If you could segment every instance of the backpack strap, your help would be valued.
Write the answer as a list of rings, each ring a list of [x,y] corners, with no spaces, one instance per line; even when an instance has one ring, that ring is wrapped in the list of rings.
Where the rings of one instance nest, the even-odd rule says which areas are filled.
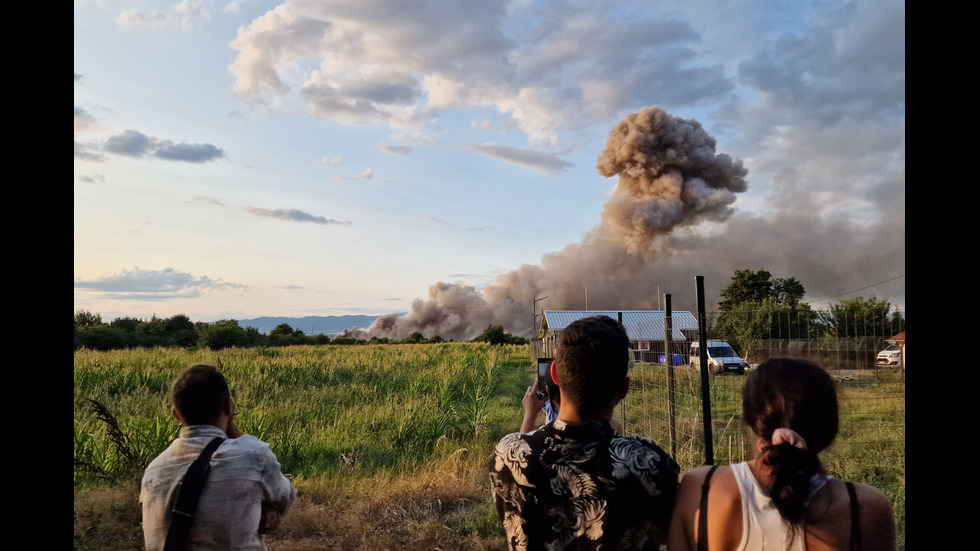
[[[172,510],[171,521],[163,551],[183,551],[186,547],[197,506],[210,469],[210,460],[213,454],[225,439],[220,437],[216,437],[208,443],[195,461],[190,465],[183,478],[180,485],[176,502]]]
[[[851,527],[850,538],[850,551],[858,551],[861,546],[861,529],[859,515],[860,517],[860,506],[856,496],[855,488],[853,482],[845,482],[848,491],[850,506]]]
[[[708,495],[710,488],[710,481],[718,466],[716,465],[711,467],[706,475],[703,483],[700,504],[700,511],[698,527],[697,547],[698,551],[707,551],[708,547],[707,542],[707,523]]]

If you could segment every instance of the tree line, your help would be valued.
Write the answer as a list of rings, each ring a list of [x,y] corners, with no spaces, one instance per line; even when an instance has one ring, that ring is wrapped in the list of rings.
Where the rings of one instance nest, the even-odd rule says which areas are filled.
[[[242,327],[237,320],[230,319],[213,322],[192,322],[186,315],[178,314],[168,318],[153,316],[148,320],[130,317],[117,318],[109,322],[103,321],[100,314],[78,309],[74,314],[74,350],[85,348],[99,350],[160,347],[204,347],[214,350],[232,347],[270,347],[300,345],[410,344],[446,342],[443,338],[437,335],[427,338],[420,332],[415,332],[403,339],[378,338],[360,339],[347,335],[342,335],[331,338],[326,334],[310,335],[283,322],[265,335],[253,326]],[[527,344],[527,339],[506,333],[501,325],[489,325],[486,330],[472,341],[494,344]]]
[[[872,297],[859,297],[844,299],[830,305],[827,311],[818,312],[802,301],[805,291],[803,284],[794,277],[784,278],[773,278],[771,273],[765,270],[735,270],[728,286],[722,290],[715,330],[716,335],[725,337],[740,353],[747,354],[763,340],[780,339],[843,339],[861,337],[890,337],[905,331],[906,322],[902,312],[893,309],[889,301]]]

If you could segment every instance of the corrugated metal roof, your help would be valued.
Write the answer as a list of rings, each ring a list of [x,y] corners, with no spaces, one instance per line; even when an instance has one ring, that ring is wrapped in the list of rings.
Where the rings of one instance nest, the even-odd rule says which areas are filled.
[[[560,311],[556,310],[545,310],[544,315],[544,321],[549,331],[560,331],[576,320],[591,316],[604,315],[617,320],[618,316],[622,312],[622,320],[630,340],[663,340],[665,336],[664,311],[644,310],[635,311],[619,310]],[[682,341],[687,339],[680,330],[696,330],[698,326],[696,318],[688,311],[672,311],[672,339],[676,341]]]

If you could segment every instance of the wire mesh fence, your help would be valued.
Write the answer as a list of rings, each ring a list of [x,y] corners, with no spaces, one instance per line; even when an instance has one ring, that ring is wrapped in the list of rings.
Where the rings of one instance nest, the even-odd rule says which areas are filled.
[[[894,501],[900,548],[905,548],[905,374],[903,320],[901,336],[891,332],[893,327],[886,325],[856,329],[849,335],[837,335],[827,331],[798,333],[796,339],[753,338],[745,374],[750,374],[754,365],[770,357],[790,357],[806,359],[824,367],[838,382],[840,406],[840,431],[835,443],[820,456],[830,474],[841,479],[866,483],[882,489]],[[675,457],[683,471],[706,463],[725,464],[743,461],[752,458],[754,441],[741,416],[741,389],[746,376],[734,373],[712,373],[707,376],[709,421],[706,425],[701,371],[691,365],[689,341],[671,344],[675,366],[666,365],[666,355],[643,350],[634,351],[635,364],[631,371],[631,391],[618,410],[628,432],[651,438]],[[715,328],[708,331],[713,339],[738,340]],[[881,356],[877,353],[897,344],[889,342],[900,343],[900,353]],[[711,458],[707,456],[706,426],[711,426]]]

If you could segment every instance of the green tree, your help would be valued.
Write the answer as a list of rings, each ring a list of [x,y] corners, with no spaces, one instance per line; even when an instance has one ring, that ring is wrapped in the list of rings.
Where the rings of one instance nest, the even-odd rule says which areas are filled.
[[[836,337],[874,336],[889,337],[905,330],[905,320],[898,311],[891,313],[892,307],[889,301],[876,298],[857,297],[849,299],[844,299],[830,306],[829,312],[822,315],[822,321],[826,326],[829,334]]]
[[[188,347],[195,346],[198,341],[198,335],[193,322],[185,314],[177,314],[165,320],[165,328],[169,344],[184,347]]]
[[[730,284],[720,293],[723,300],[719,303],[719,310],[727,311],[738,305],[745,303],[757,303],[773,297],[773,285],[770,272],[763,270],[754,271],[747,269],[734,271]]]
[[[726,337],[741,342],[749,348],[737,350],[746,355],[762,339],[806,338],[816,326],[816,315],[808,305],[800,302],[806,292],[803,284],[794,277],[773,279],[771,273],[765,270],[742,269],[734,272],[731,282],[721,293],[720,310],[718,325]],[[730,343],[738,349],[737,343]]]
[[[743,302],[732,306],[724,314],[721,321],[725,337],[742,358],[747,360],[752,357],[759,347],[763,338],[767,338],[771,330],[774,312],[778,311],[780,307],[772,298],[757,302]]]
[[[527,344],[527,339],[506,333],[501,325],[496,325],[490,324],[480,335],[473,339],[473,342],[487,342],[492,345],[509,344]]]
[[[75,311],[74,316],[74,323],[75,327],[87,327],[103,325],[100,313],[93,313],[89,311],[80,309]]]
[[[269,335],[272,336],[288,337],[294,335],[294,330],[290,325],[286,323],[280,324],[270,331]]]
[[[109,326],[118,329],[122,330],[128,333],[135,333],[139,325],[143,323],[141,319],[130,317],[124,317],[118,318],[109,323]]]
[[[241,327],[236,320],[220,320],[210,324],[204,323],[198,323],[197,328],[199,335],[199,343],[213,350],[218,350],[230,347],[240,347],[246,345],[248,341],[248,337],[244,328]]]

